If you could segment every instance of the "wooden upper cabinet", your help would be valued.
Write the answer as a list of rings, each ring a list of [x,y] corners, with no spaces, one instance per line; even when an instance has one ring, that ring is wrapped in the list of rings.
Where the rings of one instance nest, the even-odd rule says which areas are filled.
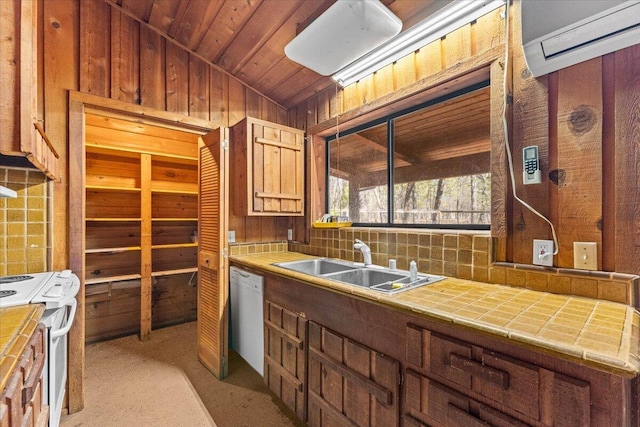
[[[36,167],[51,179],[58,179],[58,154],[44,132],[43,119],[43,71],[41,54],[38,50],[39,40],[42,38],[38,2],[29,0],[0,1],[0,32],[2,36],[0,41],[0,90],[3,100],[0,104],[0,127],[2,134],[0,141],[0,153],[4,155],[25,157]]]
[[[234,213],[238,215],[277,216],[304,216],[304,131],[254,118],[248,117],[231,128],[231,160],[233,177],[231,195],[233,199]]]

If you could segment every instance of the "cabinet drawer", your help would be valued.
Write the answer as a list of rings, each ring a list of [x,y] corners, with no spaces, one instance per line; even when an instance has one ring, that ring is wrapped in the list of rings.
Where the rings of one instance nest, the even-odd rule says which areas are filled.
[[[407,356],[410,363],[417,366],[440,382],[458,385],[464,390],[472,391],[512,409],[535,420],[540,420],[539,405],[539,371],[537,367],[511,357],[501,354],[449,337],[429,331],[413,325],[408,325],[407,334]]]
[[[405,390],[407,406],[405,415],[406,425],[415,426],[437,425],[457,427],[485,427],[489,426],[502,427],[512,426],[523,427],[529,425],[522,422],[472,399],[418,373],[408,370],[406,374],[406,386]]]

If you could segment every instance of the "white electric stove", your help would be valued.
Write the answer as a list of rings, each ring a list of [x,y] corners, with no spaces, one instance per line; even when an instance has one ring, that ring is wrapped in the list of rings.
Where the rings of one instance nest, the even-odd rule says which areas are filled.
[[[43,376],[43,404],[49,405],[50,409],[49,426],[55,427],[59,425],[66,386],[67,370],[67,335],[72,325],[75,316],[77,305],[76,296],[80,288],[80,282],[77,276],[69,270],[58,272],[49,272],[10,276],[0,276],[0,308],[29,304],[41,303],[45,305],[45,311],[41,321],[46,327],[47,342],[46,361]]]

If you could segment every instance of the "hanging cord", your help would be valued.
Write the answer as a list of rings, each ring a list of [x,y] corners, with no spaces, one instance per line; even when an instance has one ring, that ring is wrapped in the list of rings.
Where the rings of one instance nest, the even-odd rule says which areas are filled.
[[[509,53],[509,33],[510,29],[509,22],[509,6],[510,0],[507,0],[505,7],[505,54],[504,65],[503,88],[503,94],[504,98],[503,105],[503,112],[502,116],[505,145],[508,161],[513,197],[526,208],[539,217],[548,223],[551,229],[554,243],[554,250],[552,255],[557,255],[559,247],[558,241],[554,227],[551,221],[527,203],[517,196],[512,156],[508,136],[507,106],[508,100],[507,84]],[[547,253],[538,256],[542,259],[546,258],[551,253]]]
[[[339,171],[340,169],[340,139],[339,132],[340,134],[339,125],[339,116],[340,112],[338,106],[338,84],[336,81],[335,85],[335,89],[336,121],[336,170]],[[340,215],[342,210],[340,205],[338,205],[338,215]],[[330,170],[329,173],[330,175]]]
[[[336,81],[335,86],[335,98],[336,112],[335,110],[336,116],[336,139],[338,142],[339,138],[339,117],[340,111],[338,111],[338,84]]]

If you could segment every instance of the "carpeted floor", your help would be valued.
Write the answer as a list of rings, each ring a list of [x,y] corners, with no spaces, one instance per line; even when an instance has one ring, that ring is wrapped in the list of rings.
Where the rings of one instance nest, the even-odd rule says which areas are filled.
[[[91,426],[181,426],[253,427],[257,426],[272,427],[300,427],[305,425],[266,388],[261,377],[241,358],[234,352],[230,351],[229,376],[220,382],[197,360],[196,338],[196,322],[155,330],[150,341],[142,342],[134,336],[88,345],[86,349],[85,393],[85,410],[61,418],[62,427]]]

